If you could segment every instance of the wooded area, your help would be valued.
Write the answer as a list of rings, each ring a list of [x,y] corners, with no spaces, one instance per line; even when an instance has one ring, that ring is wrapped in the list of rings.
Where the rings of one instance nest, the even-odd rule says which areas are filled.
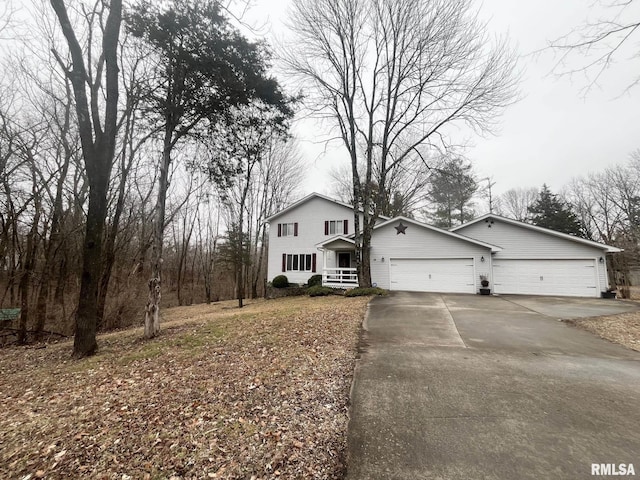
[[[227,299],[245,291],[253,297],[263,294],[265,283],[266,218],[293,198],[302,172],[296,145],[287,135],[293,100],[283,93],[277,81],[268,74],[269,52],[266,45],[246,39],[230,22],[226,11],[216,2],[175,1],[166,10],[144,1],[124,8],[119,1],[87,3],[52,0],[50,4],[35,4],[3,14],[2,34],[13,39],[1,65],[7,74],[0,80],[0,227],[0,307],[21,307],[17,338],[22,343],[49,333],[76,335],[75,356],[91,355],[96,348],[95,331],[139,324],[147,310],[148,337],[157,333],[160,294],[166,306]]]
[[[11,3],[0,5],[0,39],[6,47],[1,57],[0,105],[0,308],[21,308],[17,339],[21,343],[48,335],[76,335],[75,356],[82,357],[95,352],[95,332],[145,322],[145,337],[158,334],[161,307],[236,298],[241,308],[244,298],[262,296],[266,286],[267,226],[264,219],[299,197],[305,167],[289,128],[297,104],[335,129],[351,160],[334,173],[333,195],[364,211],[363,222],[354,214],[359,283],[370,284],[368,248],[377,215],[407,215],[447,229],[488,211],[622,247],[627,252],[615,267],[623,284],[629,267],[639,263],[640,167],[637,151],[627,163],[579,178],[557,194],[543,187],[513,188],[500,195],[492,193],[493,179],[479,176],[449,136],[450,129],[469,128],[477,132],[490,132],[501,112],[518,98],[516,57],[506,39],[490,39],[470,0],[421,2],[417,0],[330,0],[297,2],[290,15],[291,44],[285,44],[279,59],[305,97],[290,97],[270,72],[272,54],[265,42],[249,40],[237,27],[240,23],[219,1],[175,0],[162,5],[146,0],[122,4],[120,0],[85,2],[52,1],[11,7]]]

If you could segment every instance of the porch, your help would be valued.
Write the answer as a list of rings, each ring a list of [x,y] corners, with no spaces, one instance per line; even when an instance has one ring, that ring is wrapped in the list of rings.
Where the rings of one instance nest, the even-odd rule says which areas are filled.
[[[358,281],[356,268],[324,268],[322,276],[322,285],[325,286],[335,288],[354,288],[359,286]]]
[[[352,240],[343,238],[334,239],[321,247],[323,255],[322,285],[334,288],[352,288],[359,287],[355,259],[355,250],[353,247]]]

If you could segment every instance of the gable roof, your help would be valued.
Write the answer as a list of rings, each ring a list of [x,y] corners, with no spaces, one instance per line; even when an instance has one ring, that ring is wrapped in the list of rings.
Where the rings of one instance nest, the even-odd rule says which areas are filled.
[[[352,235],[345,236],[341,235],[337,235],[330,238],[317,244],[316,243],[316,247],[320,247],[321,248],[334,242],[339,241],[343,241],[347,243],[351,244],[355,246],[354,234],[350,234]]]
[[[425,229],[429,230],[451,237],[474,244],[488,248],[493,252],[497,252],[502,250],[502,247],[484,242],[464,235],[429,225],[425,223],[402,216],[398,216],[376,225],[372,230],[376,230],[378,229],[399,221],[406,222]]]
[[[313,192],[287,207],[266,218],[265,221],[269,223],[276,218],[294,209],[315,198],[319,198],[347,208],[353,210],[353,206],[344,202],[340,201],[318,193]],[[387,219],[388,217],[380,215],[379,218],[383,219]]]
[[[450,229],[451,232],[456,232],[466,227],[485,220],[492,219],[498,220],[505,223],[525,228],[530,230],[549,235],[568,240],[585,245],[602,249],[609,253],[613,253],[622,252],[622,249],[597,242],[578,237],[542,227],[519,221],[491,213],[489,213],[468,222]]]

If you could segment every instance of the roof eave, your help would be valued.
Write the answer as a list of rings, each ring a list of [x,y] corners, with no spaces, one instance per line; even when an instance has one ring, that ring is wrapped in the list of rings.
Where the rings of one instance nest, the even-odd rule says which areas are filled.
[[[397,221],[406,221],[420,227],[462,240],[477,245],[488,248],[493,252],[497,252],[502,251],[502,247],[491,244],[463,235],[436,227],[402,216],[396,216],[378,225],[374,226],[374,230],[385,226]]]
[[[270,216],[265,219],[265,223],[271,223],[272,220],[294,209],[314,197],[323,199],[350,209],[353,210],[353,206],[339,200],[334,199],[318,193],[314,192],[299,200]],[[378,218],[387,220],[390,218],[379,214]],[[361,213],[364,211],[360,208],[359,211]]]
[[[470,221],[450,229],[451,232],[456,232],[461,229],[479,222],[488,218],[494,218],[501,221],[545,234],[561,238],[604,250],[607,253],[618,253],[624,250],[605,244],[567,234],[542,227],[530,224],[491,213],[489,213]]]
[[[338,241],[343,241],[347,243],[355,245],[355,240],[349,238],[341,235],[339,235],[328,239],[322,242],[315,244],[316,248],[321,248],[331,243]]]

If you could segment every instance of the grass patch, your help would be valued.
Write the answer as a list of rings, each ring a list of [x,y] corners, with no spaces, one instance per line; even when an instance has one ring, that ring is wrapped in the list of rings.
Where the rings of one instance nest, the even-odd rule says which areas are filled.
[[[125,366],[137,361],[153,359],[165,353],[166,347],[162,342],[151,340],[147,340],[142,343],[141,346],[128,353],[124,353],[116,357],[116,361],[121,365]]]
[[[199,350],[205,346],[216,342],[224,336],[224,329],[221,327],[214,324],[207,324],[196,331],[178,336],[173,344],[178,347],[184,350]]]

